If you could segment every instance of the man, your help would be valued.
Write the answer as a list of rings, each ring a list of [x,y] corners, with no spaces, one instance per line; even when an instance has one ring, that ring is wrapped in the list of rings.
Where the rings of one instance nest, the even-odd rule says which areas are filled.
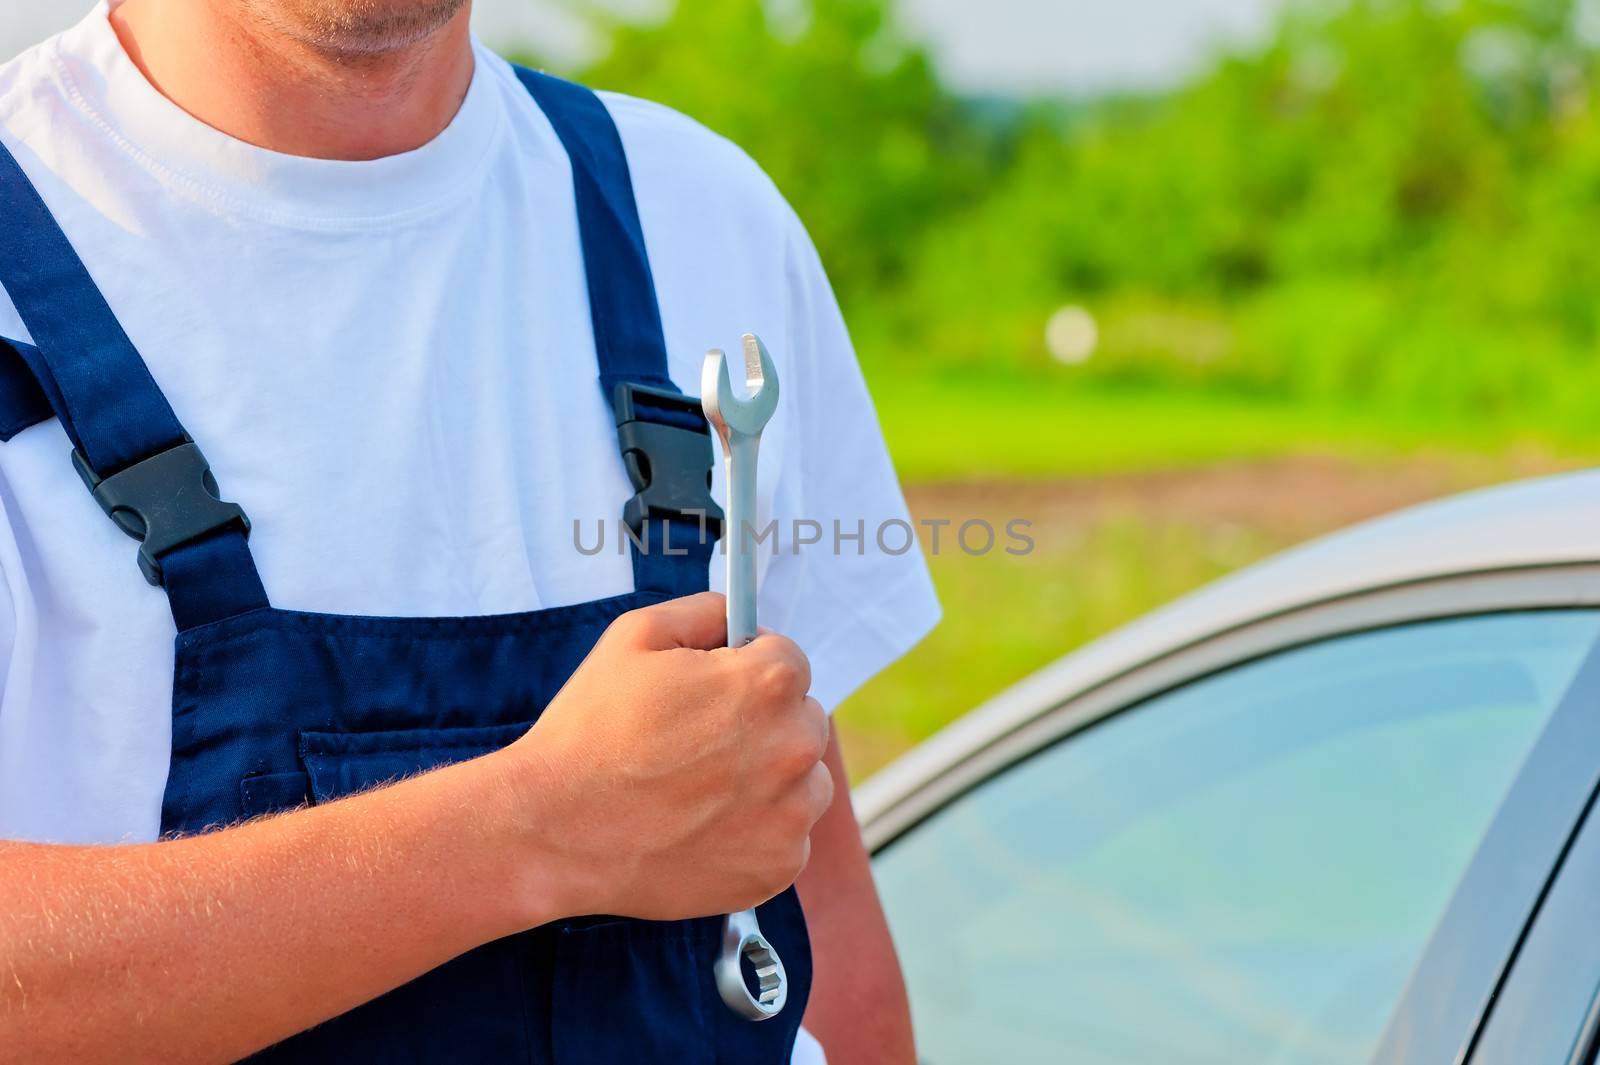
[[[472,42],[467,0],[124,0],[0,68],[0,554],[0,649],[0,959],[0,1057],[26,1062],[226,1062],[257,1052],[280,1061],[822,1061],[802,1018],[835,1063],[913,1060],[904,993],[823,711],[911,646],[938,618],[922,559],[877,548],[872,530],[905,514],[836,306],[805,233],[762,174],[736,149],[668,110],[513,69]],[[763,552],[761,618],[776,631],[728,650],[711,539],[685,535],[711,450],[693,398],[701,353],[749,328],[766,338],[783,377],[783,402],[763,441],[761,517],[777,522],[779,549]],[[721,1005],[710,971],[721,915],[754,905],[790,976],[790,1004],[777,1019],[754,1024]]]

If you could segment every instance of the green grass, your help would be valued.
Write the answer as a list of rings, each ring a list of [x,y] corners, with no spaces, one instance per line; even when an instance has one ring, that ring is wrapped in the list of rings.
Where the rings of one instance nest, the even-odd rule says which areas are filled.
[[[1214,390],[1134,389],[1074,381],[1067,372],[1024,376],[918,376],[902,379],[882,368],[870,377],[880,419],[903,482],[1035,479],[1188,468],[1219,462],[1293,455],[1329,455],[1367,460],[1395,458],[1426,449],[1485,455],[1523,449],[1569,458],[1600,455],[1600,425],[1565,429],[1430,416],[1422,412],[1308,406],[1294,401],[1222,394]]]

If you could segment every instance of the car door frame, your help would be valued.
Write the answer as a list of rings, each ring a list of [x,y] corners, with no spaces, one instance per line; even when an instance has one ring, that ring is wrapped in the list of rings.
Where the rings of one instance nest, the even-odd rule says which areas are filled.
[[[1593,919],[1593,900],[1600,897],[1600,813],[1595,809],[1600,790],[1600,785],[1590,792],[1580,821],[1528,925],[1494,995],[1484,1024],[1466,1059],[1472,1065],[1529,1065],[1530,1045],[1552,1053],[1530,1065],[1592,1065],[1600,1053],[1600,923]],[[1600,718],[1600,693],[1593,691],[1585,709],[1590,717]],[[1542,1045],[1565,1036],[1567,1047]]]
[[[1552,884],[1600,779],[1600,715],[1582,711],[1600,704],[1600,650],[1591,652],[1516,776],[1407,983],[1370,1065],[1462,1065],[1468,1060],[1542,900]],[[1270,614],[1152,656],[1136,667],[1041,703],[1033,713],[1011,708],[1016,725],[999,735],[987,736],[934,779],[913,781],[896,793],[892,777],[867,802],[862,828],[870,851],[876,853],[971,790],[1019,762],[1115,714],[1131,710],[1165,692],[1270,655],[1330,639],[1419,622],[1509,612],[1600,607],[1600,564],[1572,564],[1473,572],[1375,588]],[[1025,687],[1018,690],[1019,698],[1038,698]]]

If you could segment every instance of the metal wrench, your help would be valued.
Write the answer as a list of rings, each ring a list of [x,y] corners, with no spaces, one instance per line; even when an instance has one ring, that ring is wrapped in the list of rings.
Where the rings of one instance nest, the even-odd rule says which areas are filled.
[[[779,393],[777,373],[763,344],[753,333],[742,337],[745,389],[735,392],[724,351],[711,350],[704,361],[701,384],[703,409],[722,444],[728,488],[724,540],[727,557],[727,646],[741,647],[757,636],[757,554],[749,539],[754,527],[757,492],[757,462],[761,433],[774,413]],[[753,1021],[769,1020],[785,1007],[788,987],[784,966],[776,951],[761,933],[755,910],[749,910],[724,917],[721,951],[714,969],[722,999],[733,1011]],[[759,993],[752,995],[744,977],[742,962],[747,960],[755,972]]]

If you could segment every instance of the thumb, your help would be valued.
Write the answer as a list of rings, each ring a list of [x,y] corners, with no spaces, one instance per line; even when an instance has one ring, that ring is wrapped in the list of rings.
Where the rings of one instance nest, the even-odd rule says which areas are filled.
[[[678,648],[710,650],[727,646],[726,600],[724,595],[714,592],[702,592],[643,608],[638,612],[641,620],[649,622],[640,628],[651,650],[668,650]]]

